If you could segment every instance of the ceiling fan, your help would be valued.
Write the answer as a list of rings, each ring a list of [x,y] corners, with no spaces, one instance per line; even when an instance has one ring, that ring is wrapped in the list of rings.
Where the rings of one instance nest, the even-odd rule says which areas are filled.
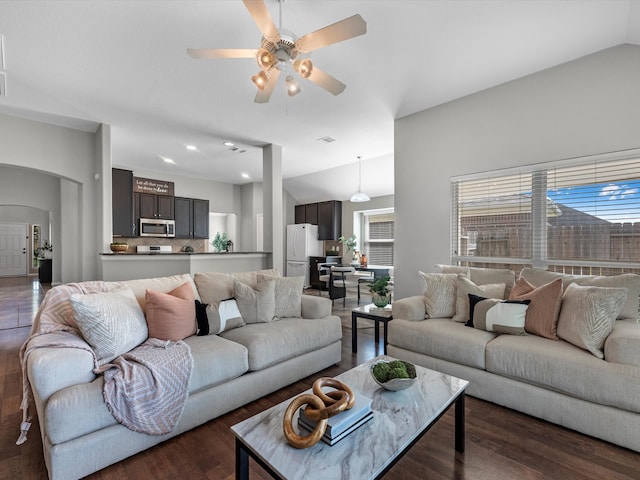
[[[260,68],[260,72],[250,77],[259,90],[254,100],[257,103],[265,103],[269,101],[281,72],[286,74],[286,84],[288,95],[293,96],[300,92],[300,87],[289,71],[289,65],[303,78],[312,82],[334,95],[342,93],[347,86],[343,83],[316,67],[308,57],[304,58],[300,56],[326,46],[340,42],[366,33],[366,23],[359,14],[352,16],[298,38],[292,33],[276,26],[263,0],[242,0],[263,36],[260,49],[187,49],[187,53],[194,58],[255,58]],[[282,0],[278,0],[280,5],[280,25],[282,14]]]

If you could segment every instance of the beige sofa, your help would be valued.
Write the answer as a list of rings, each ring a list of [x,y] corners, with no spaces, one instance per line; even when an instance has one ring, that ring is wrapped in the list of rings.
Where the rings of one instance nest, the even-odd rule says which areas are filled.
[[[37,348],[30,350],[24,362],[39,420],[45,461],[51,480],[80,478],[206,422],[340,361],[342,332],[340,318],[331,315],[331,302],[325,298],[301,295],[301,316],[297,318],[282,318],[266,323],[252,323],[217,334],[190,336],[184,340],[189,345],[194,363],[183,413],[178,423],[170,433],[158,436],[137,433],[117,423],[106,407],[102,396],[103,376],[93,374],[94,361],[91,353],[81,348]],[[108,289],[125,285],[131,288],[142,307],[146,289],[168,292],[184,282],[192,282],[197,299],[209,302],[229,298],[235,278],[251,286],[256,286],[257,271],[235,275],[211,273],[129,281],[105,284]],[[41,336],[30,341],[43,341]]]
[[[526,268],[519,275],[535,287],[541,287],[561,277],[563,287],[557,326],[558,339],[554,340],[530,333],[522,335],[501,334],[467,326],[447,318],[431,318],[427,312],[435,300],[424,295],[396,300],[393,304],[393,319],[389,327],[387,354],[470,381],[469,394],[619,445],[640,452],[640,325],[638,321],[638,296],[640,292],[640,277],[633,275],[613,277],[593,277],[565,275]],[[568,331],[572,321],[580,325],[580,316],[589,317],[591,323],[597,322],[590,310],[591,298],[599,294],[605,303],[618,286],[627,290],[623,306],[619,304],[608,332],[600,333],[603,359],[575,343],[579,343]],[[505,282],[504,270],[496,274],[484,269],[457,270],[444,268],[445,272],[462,273],[479,284]],[[425,294],[439,281],[436,274],[429,274]],[[571,303],[569,296],[577,290],[587,295]],[[510,286],[507,273],[506,290],[513,288],[516,278]],[[536,298],[526,307],[529,313]],[[455,301],[462,300],[455,291]],[[603,320],[606,314],[596,311]],[[583,288],[570,287],[571,283]]]

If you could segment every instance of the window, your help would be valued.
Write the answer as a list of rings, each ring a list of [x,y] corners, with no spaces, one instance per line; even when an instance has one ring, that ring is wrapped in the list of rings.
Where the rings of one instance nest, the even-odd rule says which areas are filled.
[[[379,211],[375,212],[364,213],[363,217],[364,221],[364,251],[367,255],[368,263],[372,265],[393,266],[394,226],[395,214],[391,211],[386,211],[383,213]]]
[[[627,272],[640,273],[640,152],[634,151],[558,162],[452,179],[452,261],[479,266],[505,266],[518,270],[526,265],[569,273],[606,275]]]

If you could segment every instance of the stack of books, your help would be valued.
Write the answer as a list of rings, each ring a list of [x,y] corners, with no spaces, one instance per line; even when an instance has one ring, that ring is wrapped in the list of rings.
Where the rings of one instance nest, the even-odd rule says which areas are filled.
[[[355,392],[356,399],[353,407],[329,418],[327,428],[322,438],[323,441],[329,445],[334,445],[348,435],[372,419],[373,413],[371,406],[371,399],[359,393]],[[304,413],[304,407],[300,408],[298,420],[299,427],[308,432],[313,431],[317,422],[307,417]]]

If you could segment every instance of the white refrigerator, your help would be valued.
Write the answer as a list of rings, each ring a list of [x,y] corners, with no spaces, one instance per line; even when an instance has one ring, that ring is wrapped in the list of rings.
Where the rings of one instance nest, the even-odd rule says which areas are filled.
[[[310,264],[309,257],[316,256],[322,256],[323,241],[318,240],[318,226],[309,224],[294,224],[292,225],[287,225],[286,258],[286,276],[293,277],[305,276],[304,288],[310,287]]]

